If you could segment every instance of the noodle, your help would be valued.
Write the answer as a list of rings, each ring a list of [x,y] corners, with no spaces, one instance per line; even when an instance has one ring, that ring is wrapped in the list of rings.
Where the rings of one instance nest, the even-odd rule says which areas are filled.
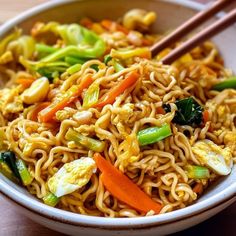
[[[7,77],[7,81],[0,93],[0,128],[5,134],[2,144],[2,151],[10,150],[16,154],[18,158],[24,161],[33,180],[30,184],[26,186],[28,191],[39,199],[43,199],[49,191],[49,179],[57,173],[66,164],[85,157],[93,158],[95,151],[66,138],[67,132],[71,129],[87,137],[94,137],[104,143],[103,157],[130,179],[154,201],[163,205],[160,214],[183,208],[191,204],[200,197],[200,193],[194,192],[194,185],[201,183],[204,189],[221,176],[209,168],[210,177],[201,179],[190,178],[186,170],[187,165],[203,166],[202,161],[196,153],[193,148],[199,141],[210,140],[223,149],[228,147],[235,162],[236,147],[235,143],[236,131],[235,127],[236,93],[232,88],[220,92],[210,89],[222,78],[228,78],[233,74],[223,66],[222,60],[215,45],[209,41],[186,54],[191,60],[184,61],[184,57],[171,65],[164,65],[155,58],[153,60],[137,56],[123,61],[124,68],[118,72],[113,65],[104,63],[99,59],[94,58],[83,63],[80,70],[71,74],[66,70],[56,76],[50,85],[47,97],[39,102],[28,104],[22,102],[22,95],[27,88],[16,83],[22,78],[40,77],[39,71],[31,71],[28,67],[24,68],[16,58],[11,62],[12,66],[7,65],[0,65],[1,78]],[[101,177],[101,172],[97,170],[85,185],[73,192],[62,196],[57,207],[68,211],[88,215],[111,217],[133,217],[156,214],[153,210],[146,212],[141,212],[116,198],[106,188]],[[88,78],[92,78],[100,88],[99,97],[104,97],[113,88],[127,77],[131,72],[137,72],[139,76],[138,81],[116,97],[115,101],[100,108],[93,106],[86,108],[82,105],[87,91],[82,92],[81,99],[74,99],[69,105],[57,112],[52,122],[42,122],[33,119],[40,103],[47,101],[52,102],[59,101],[73,85],[78,85]],[[95,31],[103,39],[107,46],[107,53],[111,48],[116,49],[136,48],[137,45],[131,43],[132,39],[139,46],[145,41],[151,44],[161,36],[142,33],[137,30],[131,29],[132,35],[128,37],[126,33],[112,28],[108,30],[97,23],[93,24],[87,27]],[[198,126],[188,124],[182,125],[175,122],[178,107],[175,102],[188,97],[192,97],[207,111],[209,116],[207,121]],[[172,135],[150,145],[140,146],[137,137],[139,131],[149,127],[159,127],[169,123]],[[35,41],[44,36],[47,44],[47,30],[42,35],[38,34],[33,35]],[[169,112],[157,112],[166,104],[170,104]],[[57,39],[55,49],[65,45],[62,39]],[[30,59],[35,59],[38,55],[33,55]],[[137,26],[143,29],[140,22]]]

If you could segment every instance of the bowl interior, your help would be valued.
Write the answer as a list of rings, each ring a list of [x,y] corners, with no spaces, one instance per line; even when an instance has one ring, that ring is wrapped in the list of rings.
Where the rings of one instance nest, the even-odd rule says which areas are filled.
[[[96,20],[100,20],[106,18],[117,19],[123,15],[128,10],[134,8],[141,8],[149,10],[153,10],[157,12],[158,18],[153,27],[153,31],[158,32],[165,32],[168,30],[173,29],[182,23],[196,13],[196,5],[184,1],[169,1],[147,0],[138,0],[134,1],[120,0],[113,1],[101,0],[89,0],[85,1],[58,1],[58,3],[54,3],[57,7],[51,8],[52,3],[46,4],[44,8],[36,9],[26,16],[18,18],[17,25],[22,28],[27,34],[34,23],[38,21],[58,21],[62,23],[78,22],[81,18],[86,16]],[[225,60],[226,66],[232,68],[236,68],[236,60],[234,60],[236,53],[236,48],[232,39],[236,36],[236,27],[232,27],[215,37],[214,39],[220,50]],[[224,190],[228,188],[236,182],[236,167],[230,175],[217,181],[199,200],[197,204],[218,194],[224,193]],[[10,189],[14,189],[20,194],[22,193],[30,198],[34,202],[38,201],[35,197],[31,196],[25,189],[13,183],[0,174],[0,188],[8,195],[12,195],[7,191],[6,185]],[[0,29],[1,37],[14,28],[16,21],[10,22]],[[171,215],[175,216],[175,211]],[[186,7],[191,5],[192,8]],[[154,216],[157,217],[164,217],[162,216]],[[178,5],[180,3],[184,5]],[[181,212],[183,210],[177,210]]]

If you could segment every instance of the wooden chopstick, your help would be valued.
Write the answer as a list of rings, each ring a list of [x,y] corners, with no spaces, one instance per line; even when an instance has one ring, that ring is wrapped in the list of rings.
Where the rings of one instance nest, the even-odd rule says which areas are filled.
[[[198,13],[190,19],[188,20],[179,27],[176,29],[171,33],[156,44],[154,44],[151,48],[152,56],[154,56],[172,43],[175,42],[198,26],[211,17],[234,0],[217,0],[213,5],[206,9]]]
[[[206,40],[220,32],[227,28],[229,26],[236,22],[236,9],[234,9],[226,15],[211,25],[204,29],[193,37],[191,38],[187,41],[182,44],[178,47],[173,50],[166,56],[161,61],[165,64],[170,64],[180,57],[181,56],[189,51]]]

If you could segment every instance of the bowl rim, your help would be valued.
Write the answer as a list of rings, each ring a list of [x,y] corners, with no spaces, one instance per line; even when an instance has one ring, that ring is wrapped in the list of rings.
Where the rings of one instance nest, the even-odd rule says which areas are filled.
[[[0,179],[0,192],[14,202],[32,212],[36,213],[49,219],[63,223],[82,226],[85,227],[97,227],[110,228],[115,226],[117,228],[138,228],[144,226],[152,226],[165,224],[178,221],[188,217],[192,217],[218,205],[232,198],[235,198],[236,192],[236,183],[230,183],[229,186],[222,191],[210,197],[188,207],[163,214],[151,216],[128,218],[111,218],[91,216],[83,215],[47,206],[35,198],[35,200],[25,194],[18,191],[4,180]],[[3,35],[7,32],[12,29],[18,24],[37,14],[49,9],[66,4],[69,4],[78,0],[58,0],[41,4],[22,13],[0,26],[0,35]],[[195,10],[203,10],[204,5],[186,0],[160,0],[162,1],[186,7]],[[86,1],[84,0],[79,0],[80,1]]]

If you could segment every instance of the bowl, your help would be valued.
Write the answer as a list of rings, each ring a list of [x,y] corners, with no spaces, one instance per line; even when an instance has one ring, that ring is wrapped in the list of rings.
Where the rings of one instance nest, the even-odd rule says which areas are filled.
[[[81,215],[50,207],[43,204],[27,192],[23,187],[16,185],[0,174],[0,191],[3,196],[15,205],[20,212],[34,221],[54,230],[71,235],[101,235],[105,236],[122,235],[133,235],[137,236],[146,235],[164,235],[182,230],[199,223],[214,215],[233,203],[236,199],[236,166],[234,166],[232,172],[229,176],[222,178],[212,186],[208,190],[196,203],[183,209],[160,215],[132,218],[107,218]],[[22,28],[26,34],[36,21],[48,21],[53,20],[63,23],[76,22],[81,18],[85,16],[91,17],[96,20],[107,18],[116,19],[123,15],[127,10],[134,8],[140,8],[157,11],[158,19],[153,28],[154,31],[163,32],[176,27],[192,16],[199,10],[203,9],[202,5],[188,1],[180,0],[138,0],[134,1],[118,0],[79,0],[75,1],[67,0],[60,1],[53,1],[36,7],[10,20],[0,27],[0,34],[2,38],[5,35],[17,25]],[[234,25],[213,39],[218,46],[222,55],[225,60],[227,67],[236,68],[236,60],[234,60],[236,53],[236,48],[232,39],[236,37],[236,28]]]

